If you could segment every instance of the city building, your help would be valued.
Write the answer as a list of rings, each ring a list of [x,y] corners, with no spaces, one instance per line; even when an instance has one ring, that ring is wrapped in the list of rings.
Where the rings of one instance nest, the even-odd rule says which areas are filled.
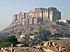
[[[47,20],[48,18],[48,9],[45,9],[43,12],[43,20]]]
[[[19,22],[22,22],[23,18],[23,12],[21,12],[18,14],[18,18]]]
[[[18,21],[24,25],[25,24],[29,24],[27,25],[32,24],[36,24],[41,23],[46,20],[55,21],[62,19],[61,18],[61,13],[58,9],[57,11],[57,8],[51,7],[49,8],[36,8],[32,10],[30,10],[30,11],[26,13],[24,12],[25,13],[21,12],[17,15],[17,14],[14,15],[14,19],[17,20],[18,18]]]
[[[48,9],[48,17],[50,20],[51,21],[55,21],[61,19],[61,12],[58,12],[60,11],[56,9],[58,8],[51,7],[49,8]]]
[[[35,17],[33,19],[33,24],[37,24],[39,22],[37,20],[39,19]]]
[[[48,8],[36,8],[30,11],[28,16],[31,17],[35,17],[43,19],[41,20],[48,19],[49,17],[50,21],[55,21],[61,19],[61,13],[58,9],[57,11],[57,8],[51,7],[50,8],[46,9]]]
[[[34,23],[32,21],[32,17],[30,17],[29,19],[28,17],[29,23],[30,24]]]
[[[16,21],[17,19],[17,15],[16,13],[13,17],[13,20]]]
[[[62,19],[58,21],[60,22],[69,23],[70,25],[70,20],[66,19]]]

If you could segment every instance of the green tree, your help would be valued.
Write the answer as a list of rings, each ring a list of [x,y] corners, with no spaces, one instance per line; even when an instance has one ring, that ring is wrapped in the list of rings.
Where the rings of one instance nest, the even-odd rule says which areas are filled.
[[[44,38],[45,42],[47,39],[48,41],[51,36],[51,32],[46,30],[44,34],[44,35],[45,40]]]
[[[14,36],[9,36],[7,39],[7,41],[11,42],[12,44],[16,44],[18,41],[16,37]]]
[[[0,47],[7,47],[11,45],[12,44],[16,45],[14,44],[18,43],[17,38],[14,36],[7,36],[9,37],[4,37],[4,38],[0,40]]]
[[[44,40],[45,41],[49,40],[50,36],[51,36],[51,32],[43,29],[40,29],[39,32],[34,33],[38,36],[36,37],[40,39],[40,40]]]
[[[11,45],[11,42],[3,42],[1,43],[0,44],[0,48],[5,47],[7,47]]]

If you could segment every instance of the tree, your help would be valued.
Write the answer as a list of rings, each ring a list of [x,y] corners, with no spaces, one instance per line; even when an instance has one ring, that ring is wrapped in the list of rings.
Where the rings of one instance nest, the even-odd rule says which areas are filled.
[[[35,32],[35,33],[38,39],[39,38],[41,40],[45,41],[49,40],[50,36],[51,36],[51,32],[44,29],[40,29],[39,32]]]
[[[0,47],[7,47],[11,45],[12,44],[16,45],[14,44],[18,43],[17,38],[14,36],[7,36],[9,37],[4,37],[4,38],[0,40]]]
[[[45,42],[47,39],[48,41],[51,35],[51,32],[46,30],[44,34]]]
[[[0,48],[5,47],[7,47],[11,45],[11,43],[9,42],[4,42],[0,43]]]
[[[34,34],[30,33],[28,34],[31,36]]]
[[[25,39],[24,43],[25,41],[25,46],[28,46],[29,44],[29,40],[30,36],[31,35],[27,34],[25,35]]]
[[[14,36],[10,36],[6,39],[13,44],[16,44],[18,41],[16,37]]]

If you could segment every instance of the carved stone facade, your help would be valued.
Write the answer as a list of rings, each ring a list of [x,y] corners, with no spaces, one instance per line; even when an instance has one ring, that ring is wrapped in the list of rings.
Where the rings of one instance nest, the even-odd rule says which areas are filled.
[[[51,7],[49,8],[36,8],[32,10],[28,11],[30,12],[25,13],[21,12],[17,15],[18,14],[14,15],[14,19],[17,20],[17,18],[19,22],[22,22],[24,18],[26,22],[27,21],[29,21],[25,23],[28,24],[36,24],[40,23],[38,20],[42,21],[50,19],[48,20],[53,21],[55,21],[61,19],[61,12],[58,11],[57,8]],[[23,23],[25,24],[24,21]]]

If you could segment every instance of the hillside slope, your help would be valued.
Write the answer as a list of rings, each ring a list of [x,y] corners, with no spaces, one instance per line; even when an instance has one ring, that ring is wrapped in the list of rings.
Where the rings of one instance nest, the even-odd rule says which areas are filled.
[[[56,33],[69,34],[70,34],[70,24],[68,24],[61,22],[52,22],[48,20],[46,21],[45,21],[39,24],[33,25],[24,25],[24,26],[20,23],[22,22],[16,21],[12,21],[12,23],[6,28],[2,31],[0,32],[0,36],[13,35],[18,35],[25,34],[36,31],[40,30],[41,28],[45,28],[44,29],[49,31],[53,34]]]

